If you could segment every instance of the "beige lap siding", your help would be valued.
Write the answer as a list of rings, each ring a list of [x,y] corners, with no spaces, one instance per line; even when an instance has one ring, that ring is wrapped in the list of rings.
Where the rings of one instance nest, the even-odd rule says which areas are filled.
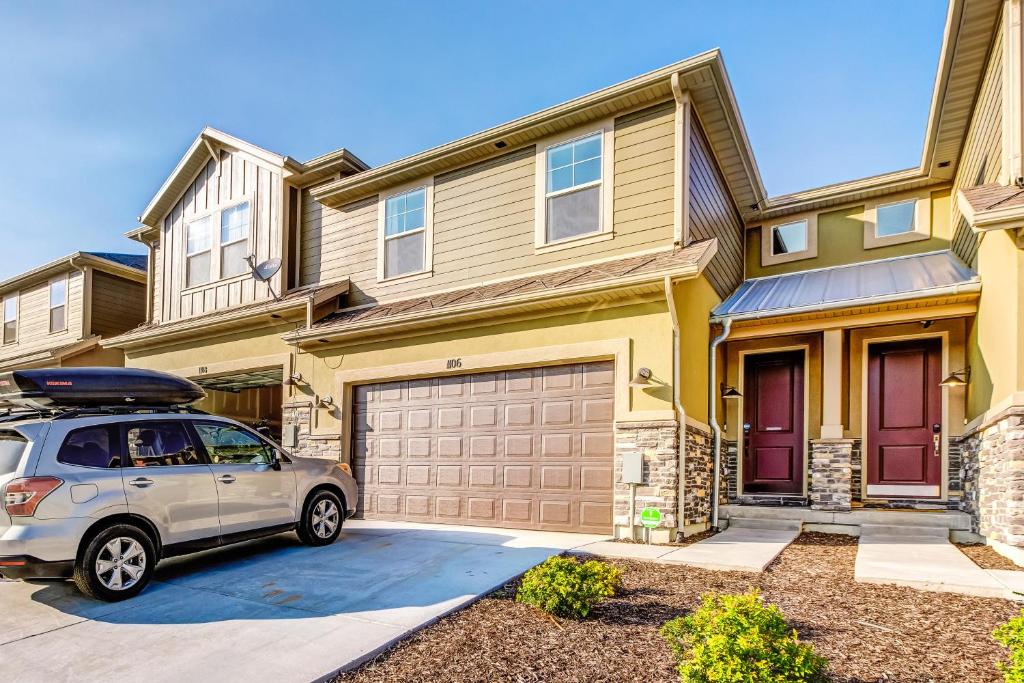
[[[612,524],[613,434],[613,363],[602,362],[502,371],[359,386],[354,391],[354,466],[361,493],[360,512],[367,518],[567,531],[610,532]]]

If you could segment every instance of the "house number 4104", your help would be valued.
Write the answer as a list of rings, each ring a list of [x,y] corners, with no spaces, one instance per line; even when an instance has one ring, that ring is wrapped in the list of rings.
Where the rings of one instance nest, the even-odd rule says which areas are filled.
[[[461,358],[456,358],[447,360],[447,369],[457,369],[462,367],[462,363]]]

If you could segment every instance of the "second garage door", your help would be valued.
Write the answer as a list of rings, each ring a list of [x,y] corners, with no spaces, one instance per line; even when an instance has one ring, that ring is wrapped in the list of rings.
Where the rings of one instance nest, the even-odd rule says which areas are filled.
[[[361,493],[360,508],[365,518],[405,520],[566,531],[609,532],[612,525],[613,452],[613,365],[610,361],[431,378],[358,386],[354,392],[353,462]]]

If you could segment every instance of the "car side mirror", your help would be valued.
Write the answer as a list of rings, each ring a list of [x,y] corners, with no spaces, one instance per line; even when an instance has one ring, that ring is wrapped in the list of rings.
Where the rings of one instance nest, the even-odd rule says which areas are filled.
[[[271,450],[270,453],[271,461],[269,467],[277,471],[281,471],[281,462],[279,454],[277,450]]]

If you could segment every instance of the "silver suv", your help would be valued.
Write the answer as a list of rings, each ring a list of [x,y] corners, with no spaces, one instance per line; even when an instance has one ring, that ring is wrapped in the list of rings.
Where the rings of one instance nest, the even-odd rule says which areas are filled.
[[[287,455],[282,448],[234,420],[169,407],[152,411],[83,409],[53,414],[19,413],[0,418],[0,488],[4,497],[0,516],[0,574],[15,579],[72,577],[82,593],[108,602],[129,598],[143,591],[160,559],[295,529],[303,542],[319,547],[336,541],[344,519],[355,511],[357,487],[346,465],[327,460]]]

